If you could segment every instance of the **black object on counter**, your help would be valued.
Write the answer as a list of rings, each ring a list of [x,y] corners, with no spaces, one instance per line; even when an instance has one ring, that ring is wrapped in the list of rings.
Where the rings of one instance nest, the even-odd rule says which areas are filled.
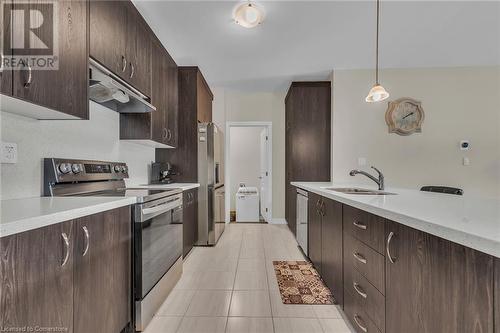
[[[423,191],[441,193],[447,194],[462,195],[464,193],[462,189],[450,187],[442,186],[424,186],[419,190]]]

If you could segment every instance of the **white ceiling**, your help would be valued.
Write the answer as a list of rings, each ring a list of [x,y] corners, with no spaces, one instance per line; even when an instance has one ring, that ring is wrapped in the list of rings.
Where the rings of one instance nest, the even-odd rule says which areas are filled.
[[[236,89],[265,91],[286,89],[292,80],[309,79],[326,79],[332,69],[374,68],[375,31],[375,1],[260,1],[266,12],[266,19],[262,25],[253,29],[247,29],[232,23],[231,13],[237,1],[166,1],[134,0],[135,4],[175,60],[180,65],[199,65],[210,85]],[[386,1],[381,2],[380,66],[388,68],[487,65],[500,65],[500,2],[458,1]]]

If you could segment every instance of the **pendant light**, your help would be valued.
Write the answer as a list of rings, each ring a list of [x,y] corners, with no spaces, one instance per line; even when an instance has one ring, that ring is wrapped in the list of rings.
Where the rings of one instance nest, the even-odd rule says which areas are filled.
[[[384,87],[380,85],[379,80],[379,27],[380,5],[380,0],[376,0],[376,10],[377,14],[376,25],[376,72],[375,70],[376,81],[375,85],[371,88],[365,100],[367,102],[377,102],[382,101],[388,98],[389,94]]]

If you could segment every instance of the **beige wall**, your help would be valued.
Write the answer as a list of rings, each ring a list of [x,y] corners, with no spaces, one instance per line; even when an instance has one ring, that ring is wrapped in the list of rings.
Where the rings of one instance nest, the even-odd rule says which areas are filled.
[[[230,159],[229,170],[231,186],[230,193],[231,210],[236,210],[235,200],[235,196],[240,183],[244,183],[248,187],[256,187],[260,190],[260,169],[261,165],[260,138],[261,132],[266,129],[262,127],[232,127],[230,135],[231,140],[230,145]]]
[[[401,69],[383,70],[380,75],[381,82],[391,95],[390,101],[401,97],[411,97],[421,101],[425,114],[422,132],[406,137],[388,133],[384,116],[387,106],[386,102],[370,104],[364,101],[365,96],[373,82],[373,70],[340,70],[334,72],[333,97],[334,108],[333,147],[334,154],[333,169],[334,181],[354,180],[348,175],[349,170],[358,167],[358,157],[367,157],[367,167],[374,165],[384,171],[387,185],[416,189],[429,184],[456,186],[464,189],[466,194],[500,195],[500,67],[477,67],[475,68]],[[459,142],[464,139],[471,140],[471,150],[465,152],[459,150]],[[462,165],[462,157],[468,157],[471,161],[469,166]],[[356,181],[364,181],[363,176],[356,176]]]
[[[215,88],[213,90],[215,95],[213,113],[214,121],[222,119],[225,121],[261,121],[272,122],[272,128],[273,174],[272,189],[273,197],[272,214],[274,219],[283,219],[285,207],[284,200],[285,174],[284,176],[285,164],[285,153],[284,149],[285,133],[285,108],[284,103],[285,93],[261,92],[242,92]],[[221,93],[224,96],[221,102]]]

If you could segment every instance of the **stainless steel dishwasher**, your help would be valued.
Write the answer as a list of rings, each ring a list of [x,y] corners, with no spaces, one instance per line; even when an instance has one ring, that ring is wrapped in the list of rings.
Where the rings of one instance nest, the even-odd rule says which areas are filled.
[[[308,255],[308,192],[301,189],[297,189],[297,212],[296,216],[297,220],[296,221],[297,231],[296,235],[297,241],[300,247],[306,256]]]

